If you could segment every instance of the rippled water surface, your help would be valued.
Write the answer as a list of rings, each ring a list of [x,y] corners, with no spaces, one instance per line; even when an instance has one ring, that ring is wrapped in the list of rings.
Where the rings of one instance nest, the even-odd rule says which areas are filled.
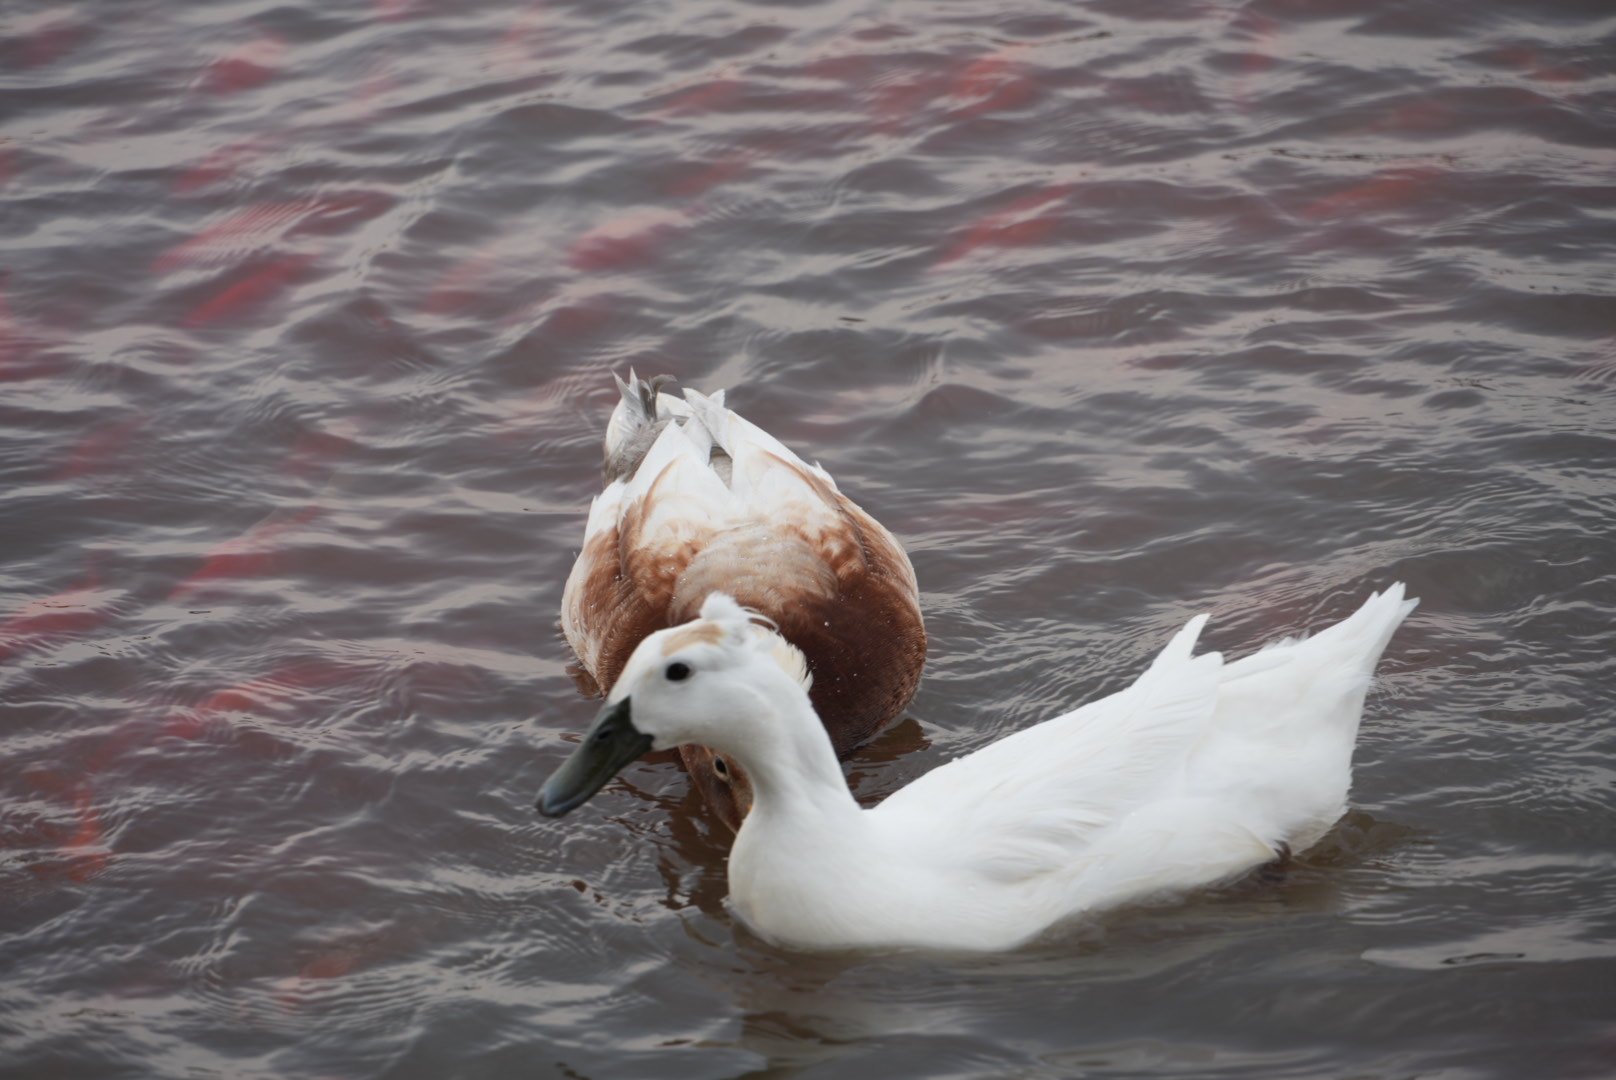
[[[192,3],[13,4],[0,28],[0,1073],[7,1077],[1442,1077],[1601,1077],[1616,1070],[1616,541],[1616,16],[1605,3],[1349,4],[1341,0],[811,3],[388,0]],[[725,848],[669,758],[645,761],[565,821],[538,820],[532,796],[594,710],[573,685],[556,613],[597,473],[613,372],[632,366],[713,391],[834,475],[911,550],[932,637],[927,676],[907,718],[849,764],[854,790],[871,800],[952,757],[1128,681],[1185,618],[1210,610],[1209,645],[1234,653],[1341,618],[1372,588],[1403,579],[1424,603],[1391,644],[1365,714],[1351,814],[1290,871],[1094,924],[1008,956],[792,956],[752,938],[723,907]]]

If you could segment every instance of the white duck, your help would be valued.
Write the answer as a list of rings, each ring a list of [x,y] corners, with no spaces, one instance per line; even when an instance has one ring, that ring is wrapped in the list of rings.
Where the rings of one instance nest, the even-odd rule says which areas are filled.
[[[695,741],[731,755],[751,773],[755,801],[736,838],[727,869],[733,908],[756,932],[781,946],[808,949],[886,947],[997,950],[1022,944],[1063,920],[1151,897],[1216,884],[1318,840],[1345,810],[1353,746],[1373,668],[1394,630],[1415,605],[1399,584],[1369,598],[1352,617],[1310,638],[1281,642],[1227,665],[1217,653],[1191,656],[1206,615],[1191,619],[1129,688],[943,765],[868,810],[855,803],[807,696],[807,672],[800,653],[725,595],[711,596],[696,621],[653,634],[638,647],[582,744],[545,784],[537,807],[557,817],[586,801],[624,764],[647,751]]]
[[[895,537],[839,491],[826,471],[803,461],[772,436],[725,407],[722,391],[708,397],[687,388],[682,399],[658,392],[668,376],[639,381],[631,371],[606,429],[604,489],[591,506],[582,549],[564,588],[562,630],[601,690],[611,691],[634,650],[649,633],[694,619],[708,596],[720,591],[764,616],[805,656],[815,680],[811,699],[837,754],[844,757],[899,716],[917,688],[927,646],[913,568]],[[679,749],[693,782],[722,822],[736,830],[752,801],[745,771],[693,739]]]

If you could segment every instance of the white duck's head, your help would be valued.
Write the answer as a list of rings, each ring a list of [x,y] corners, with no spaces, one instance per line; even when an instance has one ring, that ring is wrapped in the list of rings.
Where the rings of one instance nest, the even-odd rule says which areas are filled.
[[[585,802],[629,762],[650,751],[694,743],[745,760],[766,752],[765,745],[780,741],[784,733],[768,729],[778,716],[769,703],[783,694],[796,694],[805,705],[810,678],[803,654],[728,596],[717,592],[706,599],[696,620],[654,633],[642,641],[628,661],[581,744],[544,784],[536,806],[543,814],[557,818]]]

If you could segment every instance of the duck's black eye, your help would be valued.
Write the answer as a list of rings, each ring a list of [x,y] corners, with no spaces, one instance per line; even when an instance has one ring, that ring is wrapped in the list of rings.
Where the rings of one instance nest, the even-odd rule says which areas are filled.
[[[721,757],[714,757],[714,768],[718,776],[728,779],[729,769],[726,761]]]
[[[670,681],[681,681],[687,678],[691,673],[691,668],[683,662],[676,661],[669,664],[665,670],[665,676]]]

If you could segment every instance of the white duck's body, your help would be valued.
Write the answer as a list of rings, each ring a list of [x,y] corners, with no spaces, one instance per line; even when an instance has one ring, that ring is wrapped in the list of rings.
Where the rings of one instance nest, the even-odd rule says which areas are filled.
[[[652,636],[636,654],[602,716],[616,710],[648,745],[661,746],[697,737],[737,758],[752,775],[754,802],[729,858],[730,898],[737,913],[761,935],[784,946],[811,949],[890,947],[996,950],[1021,944],[1065,920],[1148,898],[1213,885],[1317,841],[1345,810],[1353,747],[1371,672],[1392,633],[1414,605],[1397,585],[1370,598],[1352,617],[1310,638],[1280,643],[1231,664],[1217,654],[1191,655],[1205,616],[1190,620],[1132,686],[1024,731],[928,773],[868,811],[853,801],[795,670],[772,632],[744,623],[745,614],[722,596],[708,602],[700,622]],[[577,802],[561,800],[571,762],[547,786],[541,809],[562,814]]]

